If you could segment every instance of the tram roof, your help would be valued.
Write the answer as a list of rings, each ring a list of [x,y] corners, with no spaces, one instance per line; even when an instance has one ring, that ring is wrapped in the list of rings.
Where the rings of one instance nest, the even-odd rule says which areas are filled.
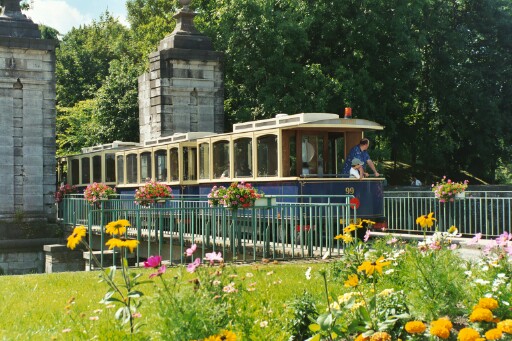
[[[339,115],[331,113],[301,113],[293,115],[279,114],[274,118],[233,124],[233,133],[242,132],[262,130],[266,129],[290,127],[303,126],[307,127],[316,126],[324,126],[332,128],[333,126],[337,126],[345,128],[351,128],[369,130],[383,130],[384,126],[372,121],[361,119],[349,118],[351,119],[340,118]]]

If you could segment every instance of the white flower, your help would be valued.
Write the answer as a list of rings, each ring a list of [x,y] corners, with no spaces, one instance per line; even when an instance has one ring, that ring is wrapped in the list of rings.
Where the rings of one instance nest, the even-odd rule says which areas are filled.
[[[308,267],[305,273],[306,279],[309,280],[311,279],[311,274],[312,268],[310,267]]]
[[[480,279],[476,279],[475,282],[475,283],[483,285],[486,285],[490,283],[490,281],[485,280],[478,278]]]
[[[471,276],[472,274],[473,273],[469,270],[467,271],[465,271],[464,274],[468,276]]]
[[[268,325],[268,321],[261,321],[260,323],[260,327],[262,328],[266,328]]]

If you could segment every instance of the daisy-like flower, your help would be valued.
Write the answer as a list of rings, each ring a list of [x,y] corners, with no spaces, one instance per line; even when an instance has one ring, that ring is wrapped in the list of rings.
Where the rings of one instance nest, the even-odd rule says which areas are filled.
[[[215,260],[216,261],[222,262],[223,260],[221,252],[215,253],[216,252],[212,252],[210,253],[206,253],[205,255],[205,259],[211,263],[209,264],[214,264]]]
[[[351,224],[347,226],[344,229],[344,233],[346,234],[356,230],[357,228],[358,227],[354,224]]]
[[[130,252],[131,253],[132,253],[139,243],[139,241],[134,239],[124,239],[112,238],[106,242],[106,246],[108,246],[110,250],[114,249],[115,247],[122,248],[128,248]]]
[[[162,257],[160,256],[152,256],[148,258],[147,261],[144,261],[144,267],[147,268],[157,268],[161,265]]]
[[[347,281],[345,281],[344,286],[347,287],[353,287],[357,286],[359,282],[357,274],[351,274],[350,276],[349,274]]]
[[[308,267],[305,273],[305,276],[307,280],[310,280],[311,278],[311,274],[312,268],[310,267]]]
[[[133,253],[134,251],[137,247],[139,243],[139,241],[134,239],[125,239],[127,240],[122,240],[122,247],[128,248],[130,253]]]
[[[196,258],[193,262],[187,265],[187,271],[190,273],[194,273],[197,267],[199,267],[201,263],[201,258]]]
[[[86,228],[83,226],[78,226],[74,228],[73,232],[67,239],[67,246],[69,249],[74,250],[77,245],[82,239],[86,234]]]
[[[192,244],[191,247],[186,249],[185,255],[189,257],[193,255],[193,253],[197,250],[197,246],[196,244]]]
[[[228,341],[236,341],[237,339],[237,338],[236,334],[228,330],[223,330],[218,334],[219,340]]]
[[[433,216],[434,212],[431,212],[427,215],[423,215],[419,217],[416,219],[416,223],[420,225],[422,229],[423,228],[425,229],[427,228],[431,228],[436,220]]]
[[[391,262],[389,261],[384,261],[384,257],[382,256],[374,262],[366,261],[361,264],[358,268],[358,272],[360,272],[365,271],[368,276],[371,276],[374,272],[375,270],[381,274],[382,274],[382,268],[391,264]]]
[[[351,243],[349,242],[353,241],[353,238],[350,233],[346,233],[348,234],[341,234],[335,237],[334,239],[338,240],[341,239],[346,243]]]
[[[162,265],[157,271],[156,273],[153,273],[149,275],[149,277],[150,279],[155,277],[162,276],[166,271],[166,266],[164,265]]]
[[[126,232],[126,228],[130,226],[130,224],[128,220],[124,219],[119,219],[121,220],[113,221],[106,225],[106,233],[112,235],[123,236]]]

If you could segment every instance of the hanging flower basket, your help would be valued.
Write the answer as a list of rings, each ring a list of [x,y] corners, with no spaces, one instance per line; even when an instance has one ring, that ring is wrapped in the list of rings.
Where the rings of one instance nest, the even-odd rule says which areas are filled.
[[[142,206],[150,206],[156,202],[164,202],[168,198],[172,198],[172,189],[168,186],[159,182],[151,180],[151,181],[146,182],[146,184],[135,191],[135,203]]]
[[[432,185],[432,192],[434,192],[435,197],[439,199],[440,202],[453,202],[458,195],[459,199],[462,196],[466,194],[464,193],[468,186],[468,180],[464,180],[464,182],[454,182],[451,180],[446,178],[444,175],[440,182]]]
[[[214,207],[217,206],[222,205],[227,208],[235,209],[242,208],[247,208],[253,206],[256,200],[263,197],[264,194],[253,187],[250,183],[239,182],[233,182],[229,187],[219,186],[214,186],[208,195],[208,199],[210,206]]]
[[[84,198],[88,201],[90,205],[98,207],[101,200],[108,200],[112,196],[116,194],[116,190],[105,184],[101,183],[96,183],[88,185],[84,192]]]

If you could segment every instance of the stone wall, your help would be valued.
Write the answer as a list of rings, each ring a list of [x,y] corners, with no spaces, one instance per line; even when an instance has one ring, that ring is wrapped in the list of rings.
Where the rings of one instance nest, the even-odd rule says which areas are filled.
[[[0,273],[9,275],[18,274],[41,273],[45,272],[45,259],[43,250],[43,246],[47,243],[54,243],[62,240],[59,239],[46,238],[42,238],[38,239],[18,240],[0,240]]]

